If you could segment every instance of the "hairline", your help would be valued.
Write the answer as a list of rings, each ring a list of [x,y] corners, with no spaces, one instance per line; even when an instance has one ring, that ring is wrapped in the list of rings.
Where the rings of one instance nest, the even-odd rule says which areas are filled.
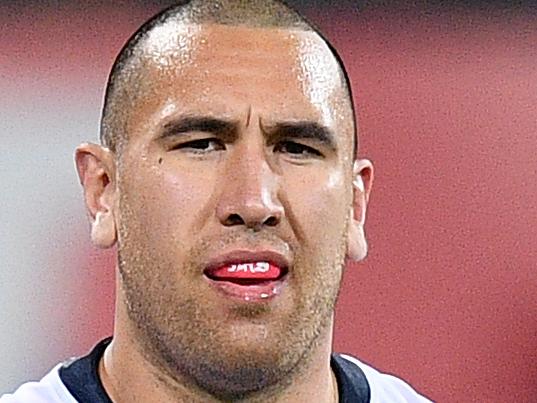
[[[154,29],[174,21],[179,25],[217,25],[233,27],[250,27],[256,29],[266,29],[296,32],[310,32],[316,35],[328,48],[338,67],[342,80],[342,84],[351,108],[353,133],[353,161],[358,158],[359,141],[358,134],[358,121],[354,102],[351,82],[343,60],[336,49],[324,35],[318,27],[297,11],[283,2],[279,1],[298,16],[297,22],[283,25],[257,22],[253,20],[235,21],[229,22],[205,20],[201,21],[196,21],[181,15],[180,5],[175,5],[167,8],[158,13],[148,20],[133,33],[123,46],[115,60],[107,80],[103,106],[101,114],[100,131],[100,141],[102,145],[116,151],[117,147],[123,140],[124,134],[106,136],[106,132],[112,130],[105,127],[107,115],[111,113],[108,109],[114,103],[115,93],[115,88],[121,86],[122,75],[127,67],[138,57],[137,51],[144,43]]]

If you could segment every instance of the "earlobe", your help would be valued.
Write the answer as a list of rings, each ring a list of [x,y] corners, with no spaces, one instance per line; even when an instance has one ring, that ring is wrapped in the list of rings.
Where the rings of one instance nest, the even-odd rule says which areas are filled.
[[[81,184],[83,187],[86,206],[88,211],[91,223],[91,235],[92,241],[97,247],[106,248],[113,246],[115,244],[117,236],[115,216],[115,202],[116,198],[114,157],[108,149],[94,144],[83,144],[76,149],[75,156],[75,161]]]
[[[349,213],[348,239],[347,248],[347,258],[353,261],[361,261],[366,257],[368,248],[364,229],[367,206],[371,189],[373,177],[373,167],[370,161],[366,160],[356,160],[353,169],[353,205]]]
[[[91,237],[93,244],[101,248],[107,248],[111,247],[115,244],[116,240],[116,228],[114,218],[112,212],[98,212],[95,218],[92,223],[91,228]]]
[[[357,262],[362,260],[366,257],[368,249],[367,242],[365,236],[364,227],[358,220],[352,219],[349,224],[348,234],[347,255],[347,259]]]

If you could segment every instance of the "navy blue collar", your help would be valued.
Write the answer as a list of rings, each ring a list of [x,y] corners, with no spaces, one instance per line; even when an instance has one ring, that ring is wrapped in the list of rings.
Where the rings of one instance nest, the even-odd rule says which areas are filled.
[[[101,382],[98,373],[99,362],[105,350],[112,338],[107,338],[98,343],[88,355],[71,360],[60,367],[59,374],[62,381],[69,391],[78,402],[83,403],[112,403]],[[358,366],[337,354],[332,354],[331,359],[331,366],[334,372],[338,386],[340,403],[370,403],[370,388],[364,373]]]

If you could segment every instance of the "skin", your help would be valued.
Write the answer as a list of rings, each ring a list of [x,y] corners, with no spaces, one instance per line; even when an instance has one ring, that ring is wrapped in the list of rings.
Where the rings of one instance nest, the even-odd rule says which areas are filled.
[[[345,260],[363,260],[367,250],[363,228],[366,208],[372,181],[372,164],[364,159],[352,161],[352,111],[341,81],[338,66],[321,39],[311,32],[205,24],[180,27],[182,41],[175,43],[165,35],[153,35],[140,46],[140,56],[129,68],[136,72],[136,83],[125,79],[125,88],[138,90],[123,115],[128,136],[117,154],[96,144],[83,144],[76,150],[76,162],[92,224],[92,242],[101,247],[119,246],[115,335],[100,364],[100,378],[114,402],[207,402],[216,401],[333,402],[337,392],[330,366],[334,308]],[[290,260],[288,280],[280,295],[266,303],[252,304],[225,297],[209,285],[203,274],[204,264],[223,250],[264,248],[278,251]],[[199,129],[161,138],[166,129],[186,116],[203,116],[233,123],[232,131],[214,133]],[[273,129],[281,122],[312,122],[327,129],[333,138],[332,143],[275,135]]]

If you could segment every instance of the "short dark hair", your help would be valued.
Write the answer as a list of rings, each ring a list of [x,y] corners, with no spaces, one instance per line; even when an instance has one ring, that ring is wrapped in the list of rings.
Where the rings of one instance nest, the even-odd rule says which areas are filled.
[[[265,28],[280,28],[295,29],[315,32],[326,44],[339,65],[352,111],[354,135],[353,155],[356,159],[358,148],[357,123],[356,114],[349,77],[342,59],[334,47],[324,36],[316,26],[295,10],[282,1],[276,0],[183,0],[172,6],[165,9],[143,24],[127,41],[115,60],[107,82],[100,129],[100,139],[102,144],[115,152],[121,140],[125,138],[125,127],[117,122],[118,115],[115,111],[117,94],[125,80],[125,70],[130,61],[136,58],[136,51],[139,45],[153,29],[173,20],[179,23],[237,25]]]

